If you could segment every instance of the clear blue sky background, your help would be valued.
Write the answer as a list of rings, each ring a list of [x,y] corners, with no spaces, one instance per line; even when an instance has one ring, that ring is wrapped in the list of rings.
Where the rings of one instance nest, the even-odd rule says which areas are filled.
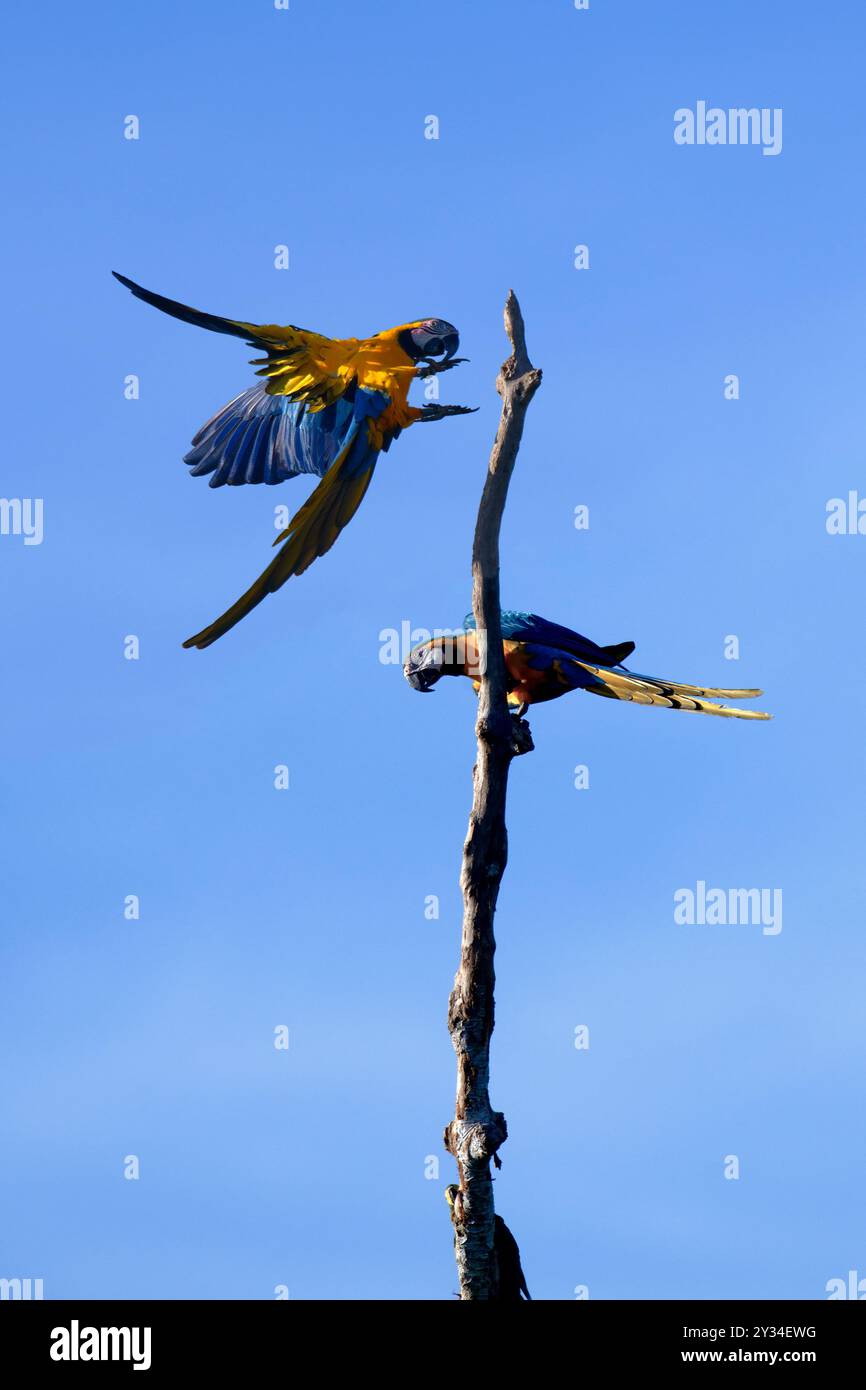
[[[772,725],[709,720],[575,696],[535,712],[536,753],[512,769],[511,857],[499,908],[493,1097],[511,1127],[495,1199],[518,1239],[536,1298],[725,1296],[822,1298],[826,1280],[866,1266],[863,1214],[863,537],[828,537],[825,502],[864,485],[863,12],[855,3],[601,3],[381,3],[155,2],[10,11],[6,37],[14,56],[4,90],[12,192],[6,230],[4,496],[45,498],[44,544],[2,536],[4,858],[0,1275],[44,1278],[46,1296],[270,1298],[282,1282],[295,1298],[449,1298],[456,1285],[444,1188],[454,1175],[440,1138],[453,1107],[454,1061],[444,1021],[459,941],[458,863],[470,797],[474,697],[456,681],[422,702],[378,655],[383,628],[458,624],[468,606],[470,536],[498,406],[502,301],[515,286],[544,385],[533,403],[503,530],[503,598],[607,640],[636,639],[635,669],[701,682],[764,686]],[[268,561],[275,503],[298,506],[309,484],[211,491],[180,463],[196,427],[252,379],[244,345],[183,326],[136,302],[109,277],[112,268],[205,310],[351,336],[433,313],[457,323],[470,364],[442,379],[442,399],[480,405],[479,414],[405,435],[382,462],[364,507],[331,554],[203,654],[179,645],[237,596]],[[784,152],[674,145],[673,111],[697,102],[784,108]],[[672,894],[703,879],[711,886],[782,888],[783,931],[675,925]],[[141,921],[124,921],[125,895],[141,895]],[[590,245],[591,270],[573,269],[574,244]],[[723,399],[725,374],[741,376],[741,400]],[[141,400],[123,399],[126,374],[140,375]],[[123,659],[125,635],[140,637],[140,661]],[[291,269],[273,269],[276,244],[290,246]],[[573,529],[576,505],[590,506],[590,531]],[[273,789],[276,764],[290,766],[290,790]],[[140,141],[122,138],[129,113],[141,117]],[[441,119],[439,142],[422,138],[427,114]],[[590,790],[573,789],[577,763],[590,767]],[[122,1177],[127,1154],[139,1155],[140,1181]],[[273,1049],[278,1024],[290,1027],[290,1051]],[[578,1024],[590,1026],[590,1051],[573,1048]],[[424,919],[426,895],[440,895],[440,919]],[[727,1154],[739,1156],[741,1179],[724,1180]],[[739,636],[740,660],[724,659],[726,635]]]

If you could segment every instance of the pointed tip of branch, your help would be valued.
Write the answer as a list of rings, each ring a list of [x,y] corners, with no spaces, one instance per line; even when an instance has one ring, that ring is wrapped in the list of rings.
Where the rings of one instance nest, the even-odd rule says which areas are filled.
[[[504,308],[504,324],[506,333],[511,343],[516,355],[522,350],[525,355],[525,332],[523,318],[518,299],[513,289],[509,289],[507,295]]]
[[[509,289],[505,302],[504,313],[505,330],[512,346],[512,354],[508,361],[503,365],[502,374],[506,381],[535,371],[530,361],[526,346],[524,321],[518,299],[513,289]]]

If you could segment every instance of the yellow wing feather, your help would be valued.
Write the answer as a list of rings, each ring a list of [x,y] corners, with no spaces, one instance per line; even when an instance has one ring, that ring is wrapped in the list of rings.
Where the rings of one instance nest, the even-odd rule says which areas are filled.
[[[330,339],[302,330],[272,326],[257,329],[258,338],[268,347],[268,358],[254,360],[253,364],[259,367],[258,375],[268,378],[266,393],[304,402],[311,411],[318,411],[333,403],[353,384],[387,395],[398,409],[406,404],[416,365],[404,351],[399,342],[400,328],[391,329],[367,339]]]

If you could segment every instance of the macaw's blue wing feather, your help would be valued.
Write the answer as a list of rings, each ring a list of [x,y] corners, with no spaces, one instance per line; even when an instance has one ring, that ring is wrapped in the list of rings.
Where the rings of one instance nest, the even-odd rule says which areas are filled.
[[[206,648],[235,625],[270,593],[275,592],[291,577],[303,573],[317,558],[329,550],[362,501],[373,475],[379,451],[370,441],[369,421],[381,414],[388,404],[388,396],[358,388],[355,393],[352,421],[342,449],[316,488],[274,543],[282,547],[273,561],[239,600],[213,623],[184,643],[185,647]]]
[[[500,614],[503,639],[527,642],[566,652],[581,659],[603,665],[618,665],[636,648],[632,641],[602,647],[579,633],[531,613],[504,609]],[[464,630],[475,630],[474,616],[471,612],[464,620]]]
[[[192,476],[210,475],[209,485],[276,484],[302,473],[323,476],[344,448],[355,419],[355,389],[351,388],[344,396],[323,410],[310,413],[304,404],[268,394],[264,385],[258,384],[247,389],[217,412],[197,433],[183,461],[189,465]]]

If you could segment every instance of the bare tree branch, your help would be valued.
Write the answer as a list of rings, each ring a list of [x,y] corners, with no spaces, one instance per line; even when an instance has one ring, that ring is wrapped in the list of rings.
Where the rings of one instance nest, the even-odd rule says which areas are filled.
[[[474,794],[460,877],[464,903],[460,964],[449,1003],[449,1029],[457,1056],[457,1088],[455,1118],[445,1130],[445,1146],[457,1160],[461,1191],[452,1213],[461,1300],[489,1300],[497,1298],[498,1274],[494,1245],[494,1209],[490,1162],[507,1136],[505,1116],[491,1109],[489,1094],[489,1046],[494,1024],[494,912],[507,857],[505,813],[508,772],[512,757],[533,747],[527,724],[509,714],[500,621],[499,536],[508,488],[522,436],[525,413],[543,375],[528,361],[523,320],[516,296],[510,291],[505,304],[505,328],[513,348],[496,381],[503,405],[477,518],[473,550],[473,610],[486,661],[478,701],[476,765],[473,774]]]

